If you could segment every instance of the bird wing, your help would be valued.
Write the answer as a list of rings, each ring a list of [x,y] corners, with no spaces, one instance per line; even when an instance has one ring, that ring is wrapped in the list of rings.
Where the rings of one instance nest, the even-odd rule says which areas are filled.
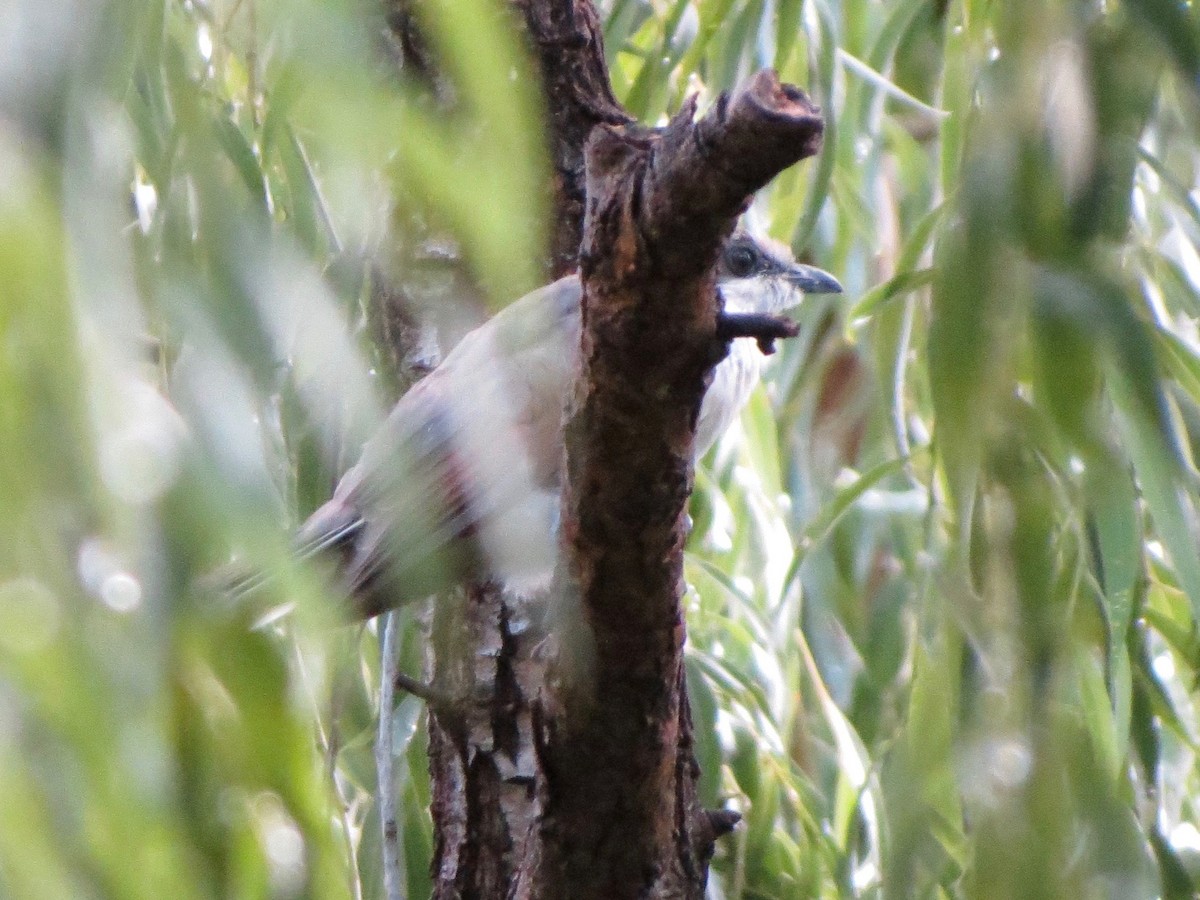
[[[570,277],[533,292],[463,338],[441,365],[400,400],[379,432],[365,447],[361,461],[343,477],[333,497],[303,525],[299,537],[303,550],[337,548],[343,585],[368,614],[440,591],[473,576],[491,575],[519,587],[544,581],[553,565],[561,448],[561,419],[565,392],[574,367],[579,329],[579,280]]]

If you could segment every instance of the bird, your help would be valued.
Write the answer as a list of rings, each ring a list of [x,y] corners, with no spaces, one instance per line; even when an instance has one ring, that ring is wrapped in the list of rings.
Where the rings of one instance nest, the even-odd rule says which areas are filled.
[[[526,295],[465,336],[433,371],[402,396],[328,499],[298,529],[295,548],[300,556],[332,559],[337,586],[363,619],[472,581],[494,580],[518,595],[532,595],[548,586],[555,561],[563,455],[563,410],[575,371],[580,342],[582,286],[578,274],[569,275]],[[717,266],[717,285],[726,313],[778,314],[799,304],[806,294],[842,292],[838,280],[826,271],[796,262],[785,246],[740,228],[723,243]],[[747,340],[733,340],[728,355],[716,366],[697,420],[695,452],[697,460],[736,418],[762,375],[762,353]]]

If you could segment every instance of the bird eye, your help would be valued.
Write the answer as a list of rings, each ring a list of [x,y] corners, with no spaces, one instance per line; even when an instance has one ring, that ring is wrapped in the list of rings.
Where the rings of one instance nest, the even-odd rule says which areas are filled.
[[[756,260],[753,252],[750,248],[743,245],[730,247],[726,255],[726,265],[731,275],[739,278],[749,276],[754,269]]]

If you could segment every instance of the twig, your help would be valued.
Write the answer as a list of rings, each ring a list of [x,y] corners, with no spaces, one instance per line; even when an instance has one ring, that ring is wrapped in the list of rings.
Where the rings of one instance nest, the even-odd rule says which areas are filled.
[[[385,897],[389,900],[403,900],[405,895],[399,841],[399,824],[394,787],[394,756],[392,718],[400,660],[400,641],[398,637],[397,612],[386,614],[383,639],[377,738],[375,748],[375,758],[377,773],[377,792],[382,833],[382,854]]]
[[[414,678],[400,671],[395,671],[393,678],[394,688],[402,690],[425,701],[430,708],[436,713],[443,713],[457,706],[456,698],[432,685]]]
[[[796,337],[799,332],[799,325],[794,321],[785,317],[758,313],[735,313],[723,312],[718,315],[717,324],[717,337],[724,340],[747,337],[756,339],[760,350],[765,355],[772,355],[776,349],[774,343],[776,339]]]

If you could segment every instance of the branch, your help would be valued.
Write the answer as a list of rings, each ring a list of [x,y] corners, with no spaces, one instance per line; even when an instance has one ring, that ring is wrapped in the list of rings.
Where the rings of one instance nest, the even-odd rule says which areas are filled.
[[[624,125],[634,121],[618,102],[612,92],[605,63],[602,26],[591,0],[512,0],[524,20],[539,67],[548,114],[546,123],[550,152],[554,167],[551,272],[556,278],[577,268],[584,216],[584,146],[594,127],[601,124]]]
[[[543,747],[554,805],[556,834],[569,836],[547,850],[568,896],[581,898],[653,895],[672,883],[687,883],[697,861],[671,855],[677,828],[677,755],[682,732],[684,622],[681,607],[685,507],[691,489],[694,434],[700,404],[712,367],[724,354],[731,331],[768,341],[784,332],[777,322],[726,316],[719,328],[713,269],[719,247],[751,194],[787,165],[819,151],[823,127],[819,111],[798,88],[780,84],[773,72],[761,72],[734,98],[724,97],[697,123],[693,98],[662,132],[608,124],[597,127],[587,145],[588,213],[580,258],[584,295],[581,371],[568,411],[563,527],[568,569],[562,604],[579,612],[569,627],[578,651],[560,660],[558,707]],[[698,806],[686,818],[700,821]]]
[[[799,324],[786,317],[767,314],[747,313],[731,313],[722,311],[717,318],[717,337],[723,341],[727,341],[737,338],[755,338],[762,355],[772,355],[776,349],[774,343],[777,339],[796,337],[799,333]]]
[[[400,651],[401,642],[396,632],[399,613],[391,612],[385,616],[381,666],[381,679],[375,757],[377,776],[377,794],[382,835],[382,848],[384,887],[384,896],[389,900],[395,900],[404,896],[404,888],[401,849],[399,845],[399,821],[395,791],[393,731],[392,724],[394,701],[394,678],[399,675]]]

